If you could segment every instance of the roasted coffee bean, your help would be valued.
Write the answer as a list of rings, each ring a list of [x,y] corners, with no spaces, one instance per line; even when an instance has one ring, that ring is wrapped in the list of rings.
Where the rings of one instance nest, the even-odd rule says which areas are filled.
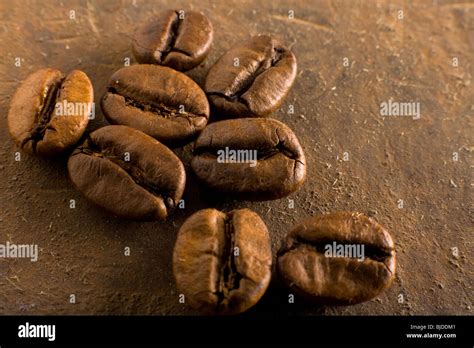
[[[340,212],[314,217],[306,220],[294,228],[287,237],[278,253],[277,264],[278,273],[284,282],[293,292],[323,304],[336,305],[349,305],[367,301],[375,297],[391,285],[395,274],[395,255],[394,244],[390,235],[380,224],[360,213],[346,212]]]
[[[222,118],[253,117],[264,117],[278,108],[289,91],[295,79],[297,68],[296,59],[292,52],[277,41],[268,36],[256,36],[250,40],[232,48],[221,57],[209,71],[205,81],[204,89],[208,96],[211,103]]]
[[[206,126],[209,115],[209,105],[205,94],[195,82],[185,75],[169,68],[151,65],[135,65],[118,70],[113,74],[109,82],[108,89],[101,101],[101,106],[104,114],[110,123],[125,125],[138,129],[162,142],[172,146],[181,145],[191,140]]]
[[[81,137],[86,128],[93,109],[93,87],[87,75],[81,71],[75,70],[65,76],[58,70],[47,68],[38,71],[28,76],[17,90],[12,99],[8,117],[8,125],[11,135],[17,144],[24,150],[30,153],[46,156],[58,154],[76,143]]]
[[[105,126],[89,134],[84,143],[74,150],[70,157],[68,164],[69,175],[76,188],[84,194],[88,199],[104,208],[115,215],[131,219],[146,220],[164,219],[177,204],[181,197],[185,186],[185,174],[184,167],[176,155],[165,146],[149,136],[135,129],[125,126]]]
[[[179,231],[173,254],[173,269],[178,290],[185,295],[185,302],[204,313],[211,314],[234,314],[242,312],[256,304],[266,290],[271,277],[271,263],[272,259],[271,248],[268,231],[264,223],[258,215],[249,209],[234,210],[227,214],[214,209],[203,209],[194,214],[185,221]]]
[[[200,64],[205,58],[210,50],[213,38],[213,31],[211,23],[203,14],[193,11],[181,11],[167,10],[138,28],[134,34],[132,47],[134,55],[139,63],[154,64],[168,66],[176,70],[184,71],[189,70]]]
[[[198,179],[212,189],[219,192],[232,195],[236,198],[252,200],[264,200],[281,198],[297,190],[305,180],[306,172],[305,156],[297,138],[291,130],[284,124],[274,119],[252,118],[227,120],[213,123],[206,127],[195,143],[194,156],[191,162],[192,168]]]

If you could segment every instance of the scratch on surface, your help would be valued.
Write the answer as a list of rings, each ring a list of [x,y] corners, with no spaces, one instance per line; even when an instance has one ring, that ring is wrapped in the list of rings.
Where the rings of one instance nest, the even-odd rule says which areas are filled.
[[[276,15],[272,15],[271,17],[276,19],[285,21],[290,22],[294,22],[298,24],[303,25],[309,26],[317,30],[326,31],[324,32],[334,33],[335,31],[331,28],[325,25],[312,22],[300,19],[295,18],[291,19],[285,16]]]
[[[5,276],[5,279],[14,287],[19,290],[23,292],[24,290],[14,283],[12,280]]]
[[[411,87],[427,89],[434,89],[434,88],[429,86],[410,82],[401,80],[400,79],[392,78],[391,81],[396,82],[397,86],[395,87]]]
[[[441,6],[443,7],[457,9],[467,9],[474,8],[474,3],[462,2],[460,2],[458,3],[445,4]]]
[[[93,31],[96,35],[99,35],[99,31],[96,25],[95,20],[95,13],[94,8],[90,1],[87,1],[87,11],[88,13],[87,18],[91,27]]]
[[[380,120],[380,116],[375,115],[371,110],[368,114],[378,123],[383,126],[385,124]]]
[[[65,23],[70,21],[71,20],[63,17],[60,18],[45,18],[45,22],[52,23],[50,22],[55,23],[61,23],[59,24]]]
[[[67,36],[69,37],[57,38],[53,38],[45,40],[45,41],[55,43],[68,43],[72,40],[78,39],[81,37],[77,36]]]

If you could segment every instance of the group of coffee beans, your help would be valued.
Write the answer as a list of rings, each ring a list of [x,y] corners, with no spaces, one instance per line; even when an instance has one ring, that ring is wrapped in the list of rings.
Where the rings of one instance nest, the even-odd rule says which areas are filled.
[[[314,217],[306,220],[294,227],[283,242],[277,256],[277,271],[279,277],[292,293],[322,305],[351,305],[372,299],[389,286],[393,280],[395,271],[395,254],[393,242],[388,232],[379,224],[360,213],[346,212],[340,212]],[[192,306],[207,314],[230,314],[242,312],[257,303],[268,287],[271,276],[272,255],[269,234],[263,221],[256,213],[248,209],[240,209],[225,213],[212,208],[199,211],[186,220],[180,229],[173,254],[173,270],[178,287]],[[325,246],[334,243],[341,245],[365,245],[365,254],[363,259],[347,257],[328,257],[325,252]]]
[[[91,201],[117,216],[139,220],[165,219],[180,201],[186,184],[186,173],[183,164],[170,148],[178,147],[195,140],[191,167],[196,177],[210,192],[245,200],[266,200],[282,198],[295,191],[303,184],[306,176],[306,160],[298,139],[288,126],[268,116],[279,107],[293,84],[297,68],[295,55],[278,41],[266,35],[255,36],[225,52],[210,69],[204,83],[204,90],[183,72],[203,63],[211,47],[214,33],[210,21],[200,12],[167,10],[138,28],[134,35],[132,45],[134,55],[139,64],[123,68],[112,74],[100,106],[110,124],[84,135],[93,107],[93,87],[86,73],[76,70],[65,76],[58,70],[42,69],[26,78],[13,97],[8,117],[9,130],[16,143],[27,152],[43,156],[56,155],[81,142],[71,153],[68,162],[69,176],[75,187]],[[353,304],[372,299],[391,284],[395,271],[395,254],[393,242],[388,232],[373,220],[358,213],[345,212],[314,217],[297,226],[290,232],[277,255],[277,268],[280,278],[294,293],[323,304]],[[269,235],[265,224],[257,214],[245,208],[226,213],[213,209],[203,209],[188,218],[179,231],[173,257],[173,269],[178,289],[192,306],[205,313],[232,314],[245,311],[260,299],[270,282],[272,255]],[[363,244],[366,251],[363,261],[347,257],[327,257],[324,252],[325,245],[335,242],[342,245]],[[224,151],[244,154],[251,150],[255,157],[252,165],[247,161],[222,161],[219,154]],[[220,121],[207,125],[211,111]]]

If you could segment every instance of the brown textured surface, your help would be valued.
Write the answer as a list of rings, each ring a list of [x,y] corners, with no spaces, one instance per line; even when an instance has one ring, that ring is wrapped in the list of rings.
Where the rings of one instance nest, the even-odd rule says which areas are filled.
[[[248,315],[320,314],[472,314],[472,221],[469,216],[472,151],[473,82],[474,6],[472,2],[430,1],[354,2],[349,6],[346,1],[256,2],[166,1],[153,3],[146,1],[72,1],[14,2],[3,0],[0,4],[0,112],[2,116],[0,159],[1,165],[0,243],[37,243],[40,249],[39,261],[0,259],[0,313],[83,314],[195,314],[189,306],[179,304],[172,274],[172,251],[178,228],[189,215],[201,208],[212,207],[226,211],[247,206],[261,215],[271,234],[273,253],[279,248],[281,240],[300,219],[320,213],[345,210],[358,211],[371,215],[389,230],[396,243],[397,257],[397,277],[391,288],[372,301],[351,307],[321,308],[303,303],[287,304],[287,294],[274,279],[263,299],[249,311]],[[209,65],[234,44],[257,33],[271,33],[290,47],[297,57],[299,70],[292,90],[274,117],[286,123],[295,131],[305,151],[308,165],[308,177],[301,190],[288,198],[295,200],[295,209],[288,208],[288,199],[269,202],[219,202],[206,194],[189,178],[185,194],[186,207],[166,222],[140,223],[115,218],[89,204],[72,186],[67,177],[66,158],[50,160],[23,155],[19,163],[14,160],[15,148],[6,128],[8,107],[13,93],[23,79],[37,69],[49,66],[68,72],[76,68],[85,71],[93,82],[97,104],[112,73],[122,67],[126,56],[133,61],[130,43],[135,24],[170,6],[203,11],[211,20],[215,31],[214,44],[203,65],[187,73],[201,85]],[[379,105],[391,97],[396,101],[420,101],[421,117],[418,121],[407,117],[380,117]],[[97,119],[89,124],[90,130],[105,124],[98,107]],[[189,146],[176,152],[189,164]],[[76,294],[77,304],[68,303],[70,293]],[[451,247],[459,248],[459,258],[452,256]],[[69,199],[76,199],[76,209],[69,209]],[[294,10],[296,19],[288,20],[288,10]],[[22,58],[22,67],[15,67],[15,57]],[[70,10],[76,10],[76,20],[69,20]],[[452,57],[459,58],[459,67],[452,66]],[[125,246],[131,247],[131,256],[124,256]],[[397,19],[397,12],[404,10],[404,20]],[[289,105],[294,105],[295,114],[287,114]],[[343,152],[349,152],[349,161],[342,161]],[[398,294],[404,294],[405,303],[398,303]],[[403,210],[396,207],[399,199],[404,201]],[[452,161],[454,151],[459,153],[459,161]],[[344,57],[349,58],[349,66],[343,66]]]

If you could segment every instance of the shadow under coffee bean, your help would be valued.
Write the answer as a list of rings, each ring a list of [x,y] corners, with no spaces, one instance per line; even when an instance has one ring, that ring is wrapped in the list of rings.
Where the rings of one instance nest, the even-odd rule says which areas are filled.
[[[130,127],[117,125],[103,127],[91,133],[87,138],[84,143],[75,149],[68,162],[68,169],[70,178],[78,190],[84,194],[88,199],[112,213],[125,218],[141,220],[153,220],[166,218],[171,210],[175,208],[183,193],[185,185],[185,174],[184,167],[181,162],[172,151],[158,141],[143,133]]]
[[[197,212],[187,219],[179,230],[173,254],[173,270],[178,290],[185,295],[185,303],[189,303],[195,308],[206,314],[234,314],[243,312],[258,302],[265,292],[270,281],[272,256],[269,234],[265,224],[256,213],[248,209],[234,210],[226,214],[215,209],[205,209]]]
[[[108,88],[101,101],[102,110],[109,123],[126,125],[137,129],[170,146],[178,146],[190,141],[206,126],[209,116],[209,105],[205,94],[195,82],[184,74],[166,67],[151,65],[134,65],[119,70],[112,75],[109,81]]]
[[[221,121],[208,125],[196,141],[191,166],[197,178],[209,188],[220,194],[232,195],[232,197],[249,200],[265,200],[281,198],[297,190],[304,182],[306,175],[306,160],[302,149],[297,138],[290,128],[275,119],[266,118],[247,118]]]
[[[186,71],[191,69],[200,64],[206,57],[211,47],[213,36],[213,31],[211,23],[203,14],[193,11],[180,11],[168,10],[163,12],[138,28],[134,35],[132,45],[133,53],[138,62],[144,64],[155,64],[167,66],[180,71]]]
[[[55,155],[62,152],[79,141],[87,126],[93,105],[93,87],[87,75],[83,71],[75,70],[65,76],[58,70],[46,68],[29,75],[22,83],[13,96],[8,115],[8,125],[11,135],[17,144],[24,150],[30,153],[45,156]]]
[[[291,51],[276,40],[266,35],[252,37],[247,41],[230,49],[211,67],[206,77],[204,89],[209,98],[210,102],[216,110],[220,118],[259,117],[267,116],[278,108],[291,88],[295,79],[297,70],[296,58]]]
[[[395,255],[394,244],[390,235],[380,224],[360,213],[346,212],[340,212],[309,218],[298,225],[289,233],[277,255],[277,268],[280,277],[290,290],[304,297],[322,304],[335,305],[350,305],[370,300],[390,286],[395,276]],[[358,250],[363,250],[362,255],[348,255]]]

